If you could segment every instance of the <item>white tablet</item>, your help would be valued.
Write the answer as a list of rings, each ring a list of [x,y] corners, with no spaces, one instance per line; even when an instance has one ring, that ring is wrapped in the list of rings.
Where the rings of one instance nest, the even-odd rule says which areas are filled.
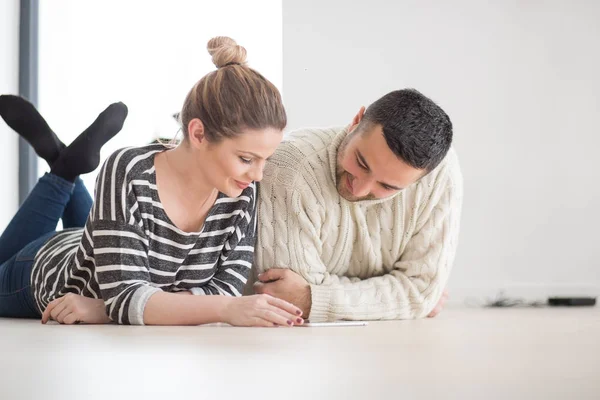
[[[368,321],[337,321],[333,322],[307,322],[302,325],[298,325],[301,327],[333,327],[356,326],[364,326],[368,325]]]

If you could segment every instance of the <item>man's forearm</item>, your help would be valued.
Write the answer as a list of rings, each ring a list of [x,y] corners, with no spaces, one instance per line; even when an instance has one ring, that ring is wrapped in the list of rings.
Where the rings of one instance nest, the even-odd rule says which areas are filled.
[[[311,285],[311,291],[312,305],[310,313],[310,320],[315,322],[324,321],[331,321],[344,319],[351,320],[382,320],[423,318],[434,308],[442,294],[445,283],[438,280],[424,280],[424,278],[410,278],[401,273],[390,274],[361,280],[331,275],[327,276],[323,284],[319,285]]]

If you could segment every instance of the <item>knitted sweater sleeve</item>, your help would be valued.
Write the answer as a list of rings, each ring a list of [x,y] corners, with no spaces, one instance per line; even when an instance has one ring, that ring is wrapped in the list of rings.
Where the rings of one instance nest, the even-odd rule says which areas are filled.
[[[407,243],[403,253],[390,272],[384,275],[361,280],[356,278],[352,279],[325,272],[321,284],[311,284],[312,304],[310,315],[310,321],[401,319],[424,318],[435,307],[447,282],[453,262],[458,240],[460,215],[462,202],[462,177],[456,176],[450,179],[434,194],[421,212],[417,230]]]

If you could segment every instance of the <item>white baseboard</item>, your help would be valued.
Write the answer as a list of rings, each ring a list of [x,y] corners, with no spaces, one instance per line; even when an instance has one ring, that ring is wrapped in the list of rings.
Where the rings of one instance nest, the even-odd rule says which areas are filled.
[[[518,298],[527,301],[546,301],[548,297],[600,297],[600,282],[559,284],[555,283],[511,283],[495,285],[491,285],[488,283],[483,284],[461,285],[459,284],[453,285],[451,281],[448,288],[450,294],[448,303],[453,304],[461,304],[474,302],[483,302],[497,298],[501,294],[506,297],[511,298]]]

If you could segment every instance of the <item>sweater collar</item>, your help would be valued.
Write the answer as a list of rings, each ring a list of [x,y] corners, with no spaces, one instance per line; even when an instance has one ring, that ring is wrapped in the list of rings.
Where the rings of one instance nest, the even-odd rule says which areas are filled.
[[[392,195],[381,199],[366,200],[351,202],[345,199],[337,193],[337,175],[336,177],[338,151],[340,146],[349,133],[347,126],[346,128],[334,128],[335,134],[327,149],[329,161],[329,171],[331,175],[332,181],[335,185],[334,189],[342,202],[348,205],[356,205],[366,207],[382,203],[393,199],[404,191],[399,191]]]

